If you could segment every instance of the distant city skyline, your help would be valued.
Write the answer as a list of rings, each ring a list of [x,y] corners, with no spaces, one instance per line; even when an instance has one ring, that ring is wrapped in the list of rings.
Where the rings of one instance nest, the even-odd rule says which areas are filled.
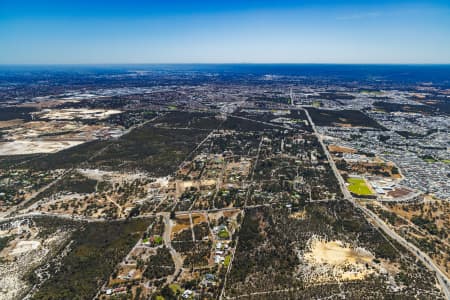
[[[284,0],[274,1],[137,1],[82,0],[78,1],[0,1],[0,64],[97,64],[122,63],[126,64],[151,63],[325,63],[376,64],[450,64],[450,2],[434,0],[428,1],[325,1],[321,0],[295,1]]]

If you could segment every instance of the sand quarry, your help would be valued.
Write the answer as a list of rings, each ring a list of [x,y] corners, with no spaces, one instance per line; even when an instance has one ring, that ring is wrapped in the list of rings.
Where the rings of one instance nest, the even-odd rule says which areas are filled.
[[[314,236],[308,241],[306,249],[302,255],[302,259],[306,264],[304,275],[309,282],[322,282],[332,280],[338,280],[342,281],[353,280],[362,280],[375,271],[369,266],[373,264],[372,262],[375,257],[368,251],[362,248],[354,248],[338,240],[330,241]]]
[[[17,256],[17,255],[21,255],[40,248],[41,244],[39,241],[19,241],[16,245],[14,249],[11,251],[10,255]]]
[[[69,109],[49,110],[43,111],[39,118],[42,118],[52,120],[66,120],[83,119],[87,120],[94,119],[105,119],[112,115],[119,114],[123,111],[110,109],[111,110],[99,109],[86,109],[82,108],[80,109]]]
[[[84,143],[84,141],[43,141],[21,140],[12,141],[0,143],[0,155],[22,155],[38,153],[54,153],[64,149],[68,148]]]
[[[121,128],[116,128],[103,125],[89,125],[71,121],[30,121],[32,122],[22,123],[14,127],[4,131],[5,135],[0,143],[0,155],[22,155],[38,153],[52,153],[60,151],[100,137],[118,136],[122,134]]]

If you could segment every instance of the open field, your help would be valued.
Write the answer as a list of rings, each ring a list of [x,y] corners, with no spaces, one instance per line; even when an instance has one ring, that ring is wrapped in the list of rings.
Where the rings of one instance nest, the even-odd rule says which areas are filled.
[[[345,147],[337,145],[329,145],[328,148],[331,153],[337,152],[338,153],[355,153],[358,151],[352,148],[346,147]]]
[[[348,187],[349,191],[353,193],[354,194],[364,196],[369,195],[373,195],[372,191],[371,191],[366,182],[363,178],[358,178],[352,177],[354,178],[348,178],[347,181],[349,183]]]

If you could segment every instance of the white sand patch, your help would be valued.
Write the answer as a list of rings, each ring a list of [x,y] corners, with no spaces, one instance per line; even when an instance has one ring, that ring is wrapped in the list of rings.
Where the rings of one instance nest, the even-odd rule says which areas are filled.
[[[26,253],[40,248],[41,243],[38,241],[19,241],[15,247],[11,252],[10,254],[14,256],[20,255]]]
[[[371,262],[374,257],[367,251],[365,249],[359,248],[354,249],[350,247],[345,245],[340,241],[323,241],[319,239],[313,239],[310,244],[309,248],[310,252],[305,253],[305,260],[310,263],[325,264],[335,265],[337,266],[351,264]]]
[[[43,263],[55,253],[53,250],[59,249],[70,237],[70,231],[58,231],[45,240],[33,240],[41,229],[32,226],[32,239],[22,240],[22,236],[15,236],[15,240],[11,242],[12,246],[12,250],[6,247],[2,253],[2,263],[0,263],[0,299],[24,299],[25,293],[30,287],[30,282],[24,279],[26,274]],[[45,269],[40,271],[38,267],[38,277],[42,278],[46,271]],[[16,250],[16,255],[10,253]]]
[[[61,109],[59,110],[49,110],[40,115],[41,119],[42,118],[53,120],[63,120],[84,119],[104,119],[112,115],[119,114],[123,112],[119,110],[93,109]]]
[[[137,172],[129,173],[124,172],[106,171],[98,169],[77,169],[77,171],[87,178],[93,179],[99,181],[107,181],[116,183],[116,182],[120,183],[126,181],[130,181],[141,179],[147,179],[149,176],[144,173]]]
[[[162,187],[168,187],[169,183],[169,180],[170,178],[166,176],[167,177],[160,177],[156,179],[156,183]]]
[[[41,153],[54,153],[64,149],[68,148],[84,143],[84,141],[42,141],[20,140],[0,143],[0,155],[19,155]]]
[[[193,181],[191,180],[187,181],[177,180],[176,183],[176,190],[178,194],[179,195],[180,195],[186,190],[192,188],[190,187],[195,187],[199,189],[206,186],[207,187],[212,186],[216,184],[216,180],[210,179],[206,179],[208,180],[197,180]]]
[[[318,283],[332,281],[339,281],[360,280],[364,279],[375,271],[373,263],[374,256],[368,251],[362,248],[356,247],[352,247],[338,240],[332,241],[327,241],[318,237],[314,236],[308,242],[306,249],[301,258],[307,264],[302,267],[300,271],[305,282]]]

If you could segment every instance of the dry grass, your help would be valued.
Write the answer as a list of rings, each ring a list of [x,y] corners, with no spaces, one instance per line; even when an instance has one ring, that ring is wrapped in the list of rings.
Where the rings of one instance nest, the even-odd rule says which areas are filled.
[[[20,125],[24,122],[22,119],[13,119],[15,120],[1,121],[0,122],[0,129],[7,128]]]
[[[189,215],[185,214],[187,215],[181,215],[177,216],[173,223],[175,223],[172,228],[172,233],[171,231],[172,238],[177,234],[182,231],[188,228],[190,228],[190,222]]]
[[[304,209],[304,210],[296,212],[293,213],[289,215],[289,218],[302,220],[306,218],[307,214],[306,209]]]
[[[358,151],[352,148],[346,147],[335,145],[329,145],[328,148],[330,152],[348,153],[355,153]]]

